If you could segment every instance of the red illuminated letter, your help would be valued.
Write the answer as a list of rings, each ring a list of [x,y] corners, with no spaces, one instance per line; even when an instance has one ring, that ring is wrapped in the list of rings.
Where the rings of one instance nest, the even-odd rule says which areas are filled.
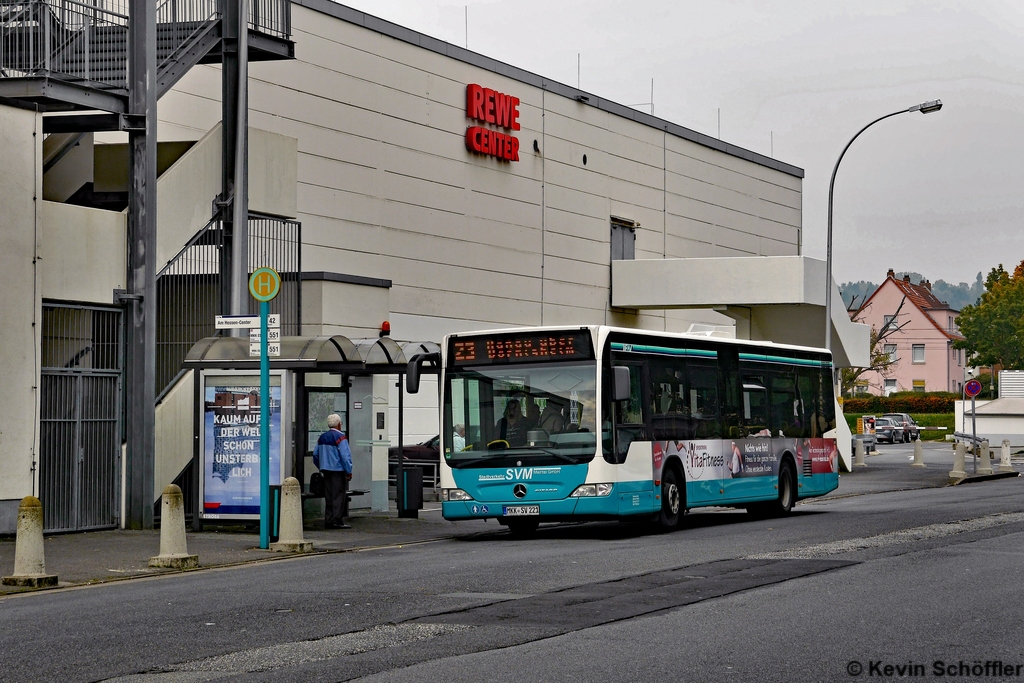
[[[499,93],[495,96],[496,102],[496,125],[506,128],[511,128],[511,121],[512,97]]]
[[[518,121],[519,114],[518,107],[520,103],[520,99],[516,97],[511,97],[512,104],[511,105],[511,130],[520,130],[521,127]]]
[[[467,93],[466,112],[468,117],[479,120],[483,120],[483,106],[484,96],[483,89],[478,84],[467,85]]]
[[[509,136],[511,141],[511,154],[510,161],[519,161],[519,157],[518,153],[519,147],[519,139],[513,136]]]
[[[484,100],[483,107],[483,120],[489,123],[495,123],[495,91],[488,88],[483,88],[483,95]]]

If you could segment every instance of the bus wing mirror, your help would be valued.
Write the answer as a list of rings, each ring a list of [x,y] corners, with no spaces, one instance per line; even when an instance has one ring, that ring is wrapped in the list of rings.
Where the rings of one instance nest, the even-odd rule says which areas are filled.
[[[625,366],[613,366],[612,400],[616,402],[624,401],[629,399],[631,394],[630,385],[630,368]]]
[[[438,368],[440,365],[440,353],[430,353],[428,354],[417,354],[407,363],[406,384],[406,389],[408,393],[413,394],[418,393],[422,367],[425,362],[429,362]]]

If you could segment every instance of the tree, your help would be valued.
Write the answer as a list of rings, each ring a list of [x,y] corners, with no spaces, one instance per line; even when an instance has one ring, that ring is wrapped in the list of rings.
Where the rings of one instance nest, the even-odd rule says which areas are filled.
[[[975,366],[988,365],[1002,365],[1005,369],[1024,370],[1024,260],[1009,274],[1001,264],[990,272],[985,281],[985,290],[977,304],[965,306],[955,321],[965,339],[954,342],[954,348],[966,350],[971,357],[970,364]]]
[[[899,314],[906,300],[904,296],[899,305],[892,315],[890,321],[879,330],[872,327],[870,331],[870,365],[866,367],[854,368],[842,368],[840,372],[840,389],[841,395],[849,395],[861,376],[868,372],[876,372],[885,377],[890,374],[891,368],[899,362],[884,350],[884,341],[908,323],[898,324],[898,318]],[[859,322],[865,310],[862,306],[852,318],[853,322]]]

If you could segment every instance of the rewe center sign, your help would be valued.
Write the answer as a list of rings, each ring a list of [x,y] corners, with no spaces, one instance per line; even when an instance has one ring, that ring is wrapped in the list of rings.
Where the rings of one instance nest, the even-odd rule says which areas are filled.
[[[520,102],[519,98],[474,84],[467,85],[466,109],[467,117],[480,122],[494,125],[509,131],[520,130],[518,106]],[[519,140],[515,136],[482,126],[470,126],[466,132],[465,140],[467,149],[476,153],[491,156],[506,161],[519,161]]]

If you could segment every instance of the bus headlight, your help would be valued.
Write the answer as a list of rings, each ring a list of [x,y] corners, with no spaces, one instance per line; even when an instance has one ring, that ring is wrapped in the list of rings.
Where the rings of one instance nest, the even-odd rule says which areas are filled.
[[[597,484],[585,484],[580,486],[571,493],[569,497],[598,497],[607,496],[611,493],[613,486],[611,483],[601,483]]]
[[[454,501],[466,501],[473,500],[471,496],[468,493],[461,489],[456,488],[454,489],[441,489],[441,499],[443,502]]]

